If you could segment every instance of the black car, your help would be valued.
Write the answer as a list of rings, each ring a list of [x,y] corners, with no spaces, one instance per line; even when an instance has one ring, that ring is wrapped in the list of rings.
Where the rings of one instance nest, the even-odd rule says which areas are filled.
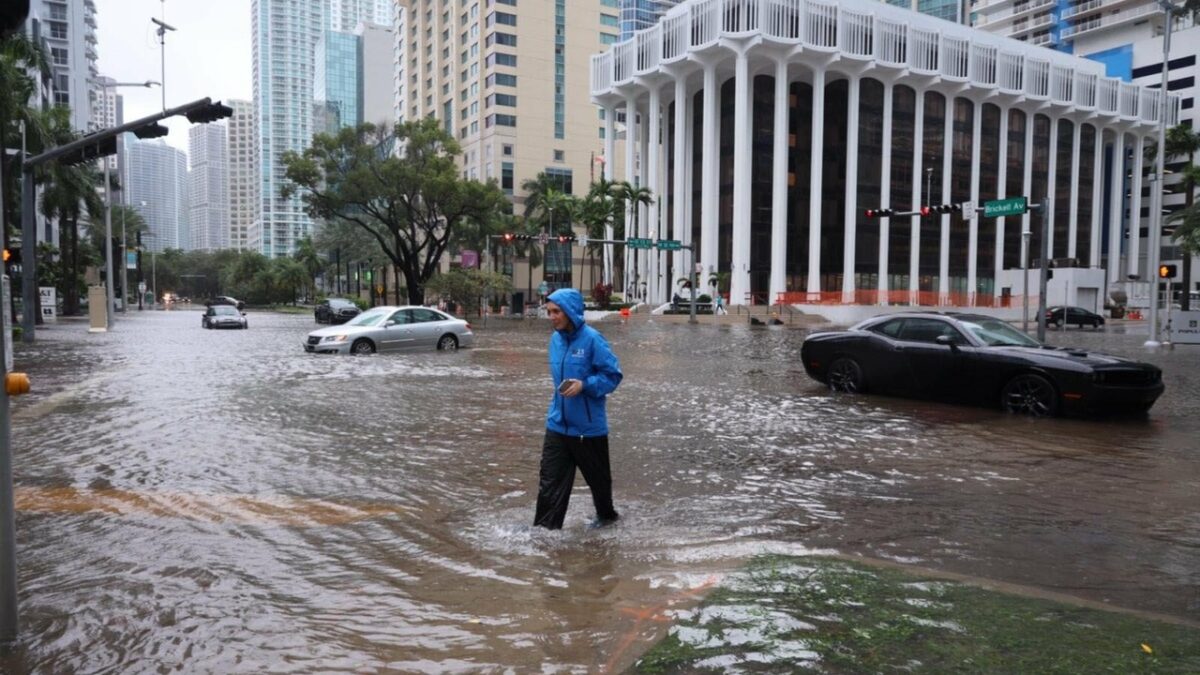
[[[812,334],[802,343],[801,358],[808,375],[835,390],[854,393],[871,392],[909,397],[977,404],[1035,416],[1066,414],[1147,412],[1164,390],[1160,370],[1153,365],[1082,350],[1045,346],[1001,320],[988,316],[953,313],[901,313],[870,318],[845,331]]]
[[[340,324],[345,323],[359,314],[361,310],[351,301],[339,298],[328,298],[314,308],[314,317],[317,323]]]
[[[244,302],[228,296],[217,296],[204,304],[209,307],[220,305],[226,305],[235,307],[240,313],[244,308]]]
[[[1055,328],[1065,325],[1075,325],[1081,328],[1088,326],[1097,329],[1105,325],[1105,319],[1100,315],[1078,307],[1068,306],[1056,306],[1047,308],[1046,317],[1046,324]]]

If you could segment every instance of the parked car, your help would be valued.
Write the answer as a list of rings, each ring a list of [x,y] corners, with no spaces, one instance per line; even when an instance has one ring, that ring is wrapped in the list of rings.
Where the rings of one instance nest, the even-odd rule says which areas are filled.
[[[206,306],[226,305],[235,307],[238,311],[242,311],[244,308],[244,302],[228,296],[217,296],[206,303]]]
[[[1153,365],[1093,352],[1044,345],[999,319],[978,315],[951,313],[901,313],[874,317],[843,331],[812,334],[802,344],[801,357],[808,375],[835,390],[856,393],[867,392],[995,406],[1013,413],[1041,416],[1111,412],[1147,412],[1164,390],[1160,369]]]
[[[1105,325],[1105,320],[1103,316],[1078,307],[1069,306],[1065,307],[1056,306],[1047,308],[1046,319],[1047,325],[1057,328],[1063,325],[1076,325],[1080,328],[1087,326],[1097,329]]]
[[[223,328],[237,328],[244,329],[248,328],[248,322],[246,316],[235,307],[230,305],[210,305],[202,317],[202,327],[210,329]]]
[[[433,309],[419,306],[385,306],[371,309],[358,315],[343,325],[323,328],[309,333],[303,344],[306,352],[368,354],[393,351],[409,351],[425,349],[450,350],[473,346],[475,338],[469,323]]]
[[[360,313],[359,307],[349,300],[338,298],[328,298],[314,308],[314,318],[317,323],[340,324],[350,320]]]

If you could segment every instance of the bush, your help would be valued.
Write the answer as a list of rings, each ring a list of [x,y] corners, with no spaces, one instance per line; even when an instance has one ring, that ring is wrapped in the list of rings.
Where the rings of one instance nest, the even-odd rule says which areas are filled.
[[[605,310],[609,309],[612,299],[612,285],[601,282],[597,282],[593,288],[592,297],[601,310]]]
[[[712,302],[712,296],[706,294],[702,294],[696,297],[696,302],[701,303],[707,303]]]

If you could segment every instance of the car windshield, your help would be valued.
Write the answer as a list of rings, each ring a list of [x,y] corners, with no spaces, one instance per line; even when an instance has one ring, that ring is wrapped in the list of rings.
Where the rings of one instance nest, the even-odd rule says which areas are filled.
[[[391,312],[387,310],[376,310],[360,314],[348,322],[347,325],[356,326],[365,326],[372,327],[380,325],[385,318],[390,316]]]
[[[346,300],[330,299],[329,304],[331,308],[341,308],[350,307],[354,304]]]
[[[229,315],[238,316],[238,311],[234,307],[226,305],[221,305],[219,306],[214,306],[213,309],[214,315]]]
[[[959,322],[972,334],[986,345],[991,346],[1004,346],[1037,347],[1041,345],[1037,341],[1001,320],[980,318],[982,319],[963,319]]]

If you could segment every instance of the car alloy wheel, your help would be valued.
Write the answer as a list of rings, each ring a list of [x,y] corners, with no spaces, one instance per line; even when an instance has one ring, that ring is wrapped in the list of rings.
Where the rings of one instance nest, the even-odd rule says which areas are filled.
[[[374,345],[370,340],[364,339],[360,339],[353,343],[351,350],[354,355],[367,355],[374,354],[376,350]]]
[[[438,351],[452,351],[458,349],[458,340],[454,335],[448,334],[440,337],[437,347]]]
[[[828,384],[831,390],[849,393],[861,393],[864,389],[864,379],[862,369],[856,361],[850,358],[839,358],[832,363],[828,372]]]
[[[1045,378],[1036,374],[1028,373],[1014,377],[1005,385],[1001,397],[1001,405],[1007,412],[1038,417],[1052,416],[1057,410],[1057,395],[1052,384]]]

